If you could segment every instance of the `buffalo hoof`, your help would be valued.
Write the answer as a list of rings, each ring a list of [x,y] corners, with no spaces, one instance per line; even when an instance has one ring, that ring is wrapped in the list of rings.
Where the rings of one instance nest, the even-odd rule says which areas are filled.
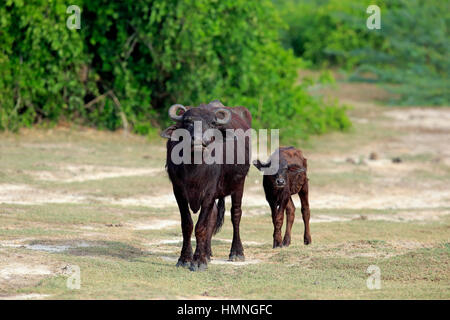
[[[281,243],[277,243],[279,242],[273,244],[273,249],[280,248],[284,247],[283,246],[283,244]]]
[[[206,263],[196,262],[191,262],[190,267],[190,271],[205,271],[207,269],[207,265]]]
[[[245,256],[242,254],[233,254],[229,256],[229,261],[237,262],[238,261],[245,261]]]
[[[176,267],[180,267],[189,268],[191,263],[189,262],[191,261],[184,261],[180,259],[179,259],[176,265]]]
[[[312,242],[312,241],[311,237],[304,237],[304,244],[307,245],[311,244]]]
[[[283,242],[282,245],[284,247],[289,247],[290,246],[290,242]]]

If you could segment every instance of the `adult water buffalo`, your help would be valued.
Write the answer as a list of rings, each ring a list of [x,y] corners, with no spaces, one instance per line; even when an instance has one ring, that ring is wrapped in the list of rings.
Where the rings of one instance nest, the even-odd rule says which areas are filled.
[[[231,195],[231,217],[233,225],[233,239],[229,259],[233,261],[244,260],[244,254],[239,232],[239,226],[242,213],[241,206],[245,179],[249,169],[251,141],[248,137],[236,135],[227,136],[227,131],[233,131],[240,128],[245,132],[251,128],[251,113],[244,107],[226,107],[219,101],[215,101],[192,108],[177,104],[170,107],[169,116],[176,122],[161,133],[162,137],[168,138],[167,147],[166,169],[173,186],[173,190],[180,212],[183,237],[183,245],[177,266],[189,267],[193,271],[206,269],[211,256],[211,241],[212,235],[219,231],[223,223],[225,210],[224,197]],[[211,152],[216,153],[220,149],[210,150],[212,145],[218,146],[216,137],[211,138],[205,133],[210,129],[215,130],[223,134],[223,142],[220,146],[223,160],[208,165],[202,157],[200,162],[193,163],[196,151],[204,154]],[[199,218],[195,227],[196,247],[195,253],[192,255],[191,238],[193,223],[189,207],[195,214],[200,210]],[[178,151],[180,143],[185,143],[190,139],[190,148],[188,157],[185,150]],[[176,133],[181,131],[189,135],[181,140]],[[180,163],[174,160],[174,155],[183,156],[184,160]],[[227,150],[229,155],[234,154],[231,164],[227,156]],[[227,144],[234,146],[232,152],[227,148]],[[196,129],[201,125],[201,130]]]

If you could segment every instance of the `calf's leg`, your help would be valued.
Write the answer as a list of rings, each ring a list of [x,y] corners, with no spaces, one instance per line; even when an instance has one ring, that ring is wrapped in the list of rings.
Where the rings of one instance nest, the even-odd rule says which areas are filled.
[[[282,234],[281,230],[283,225],[284,217],[284,213],[288,200],[286,199],[281,202],[278,207],[275,205],[271,205],[272,213],[272,219],[274,227],[273,240],[273,248],[283,247],[282,246]]]
[[[312,241],[310,233],[310,227],[309,223],[310,217],[310,212],[308,196],[308,182],[306,182],[302,187],[302,188],[299,193],[300,198],[301,202],[301,208],[302,216],[304,223],[304,244],[306,245],[311,244]]]
[[[243,192],[244,182],[242,185],[238,187],[235,191],[231,196],[232,205],[231,210],[231,216],[233,227],[233,237],[232,244],[229,256],[229,261],[244,261],[245,259],[243,247],[241,242],[239,229],[242,212],[241,207]]]
[[[286,207],[286,217],[287,221],[285,234],[282,245],[286,247],[290,245],[291,241],[291,232],[295,217],[295,207],[291,197],[290,196],[288,203]]]

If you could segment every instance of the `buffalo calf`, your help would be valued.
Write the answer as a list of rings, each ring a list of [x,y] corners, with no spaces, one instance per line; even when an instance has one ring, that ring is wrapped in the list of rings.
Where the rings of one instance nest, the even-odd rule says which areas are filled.
[[[304,223],[304,244],[309,245],[311,241],[310,229],[309,225],[310,213],[308,197],[307,159],[303,157],[302,152],[294,147],[281,147],[274,152],[266,163],[256,160],[253,163],[257,169],[265,173],[263,180],[263,185],[266,198],[270,206],[272,214],[272,219],[274,226],[273,243],[273,247],[289,246],[291,241],[291,231],[295,216],[295,207],[290,195],[298,194],[301,201],[301,210]],[[281,229],[283,225],[284,215],[284,211],[286,211],[287,224],[284,238],[282,241]],[[269,168],[273,167],[274,161],[278,161],[278,170],[275,174],[268,173]]]

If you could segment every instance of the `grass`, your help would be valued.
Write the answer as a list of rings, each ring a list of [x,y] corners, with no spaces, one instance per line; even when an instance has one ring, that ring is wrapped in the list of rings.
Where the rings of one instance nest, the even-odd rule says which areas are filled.
[[[48,131],[37,129],[25,130],[19,135],[3,133],[0,138],[0,269],[12,265],[48,265],[53,273],[48,276],[28,275],[7,280],[0,277],[0,297],[34,293],[50,295],[50,299],[175,299],[179,298],[256,299],[450,299],[450,224],[449,207],[443,199],[430,199],[431,206],[395,206],[385,209],[366,207],[359,209],[340,207],[319,208],[312,206],[312,217],[331,216],[336,221],[311,223],[312,245],[303,246],[303,226],[300,209],[297,207],[291,247],[272,250],[272,224],[267,204],[246,206],[245,199],[255,193],[262,198],[261,177],[254,168],[249,172],[244,200],[241,234],[247,261],[258,263],[243,265],[210,263],[206,272],[195,273],[174,266],[182,244],[178,210],[172,202],[160,207],[130,202],[126,205],[115,204],[113,200],[146,197],[160,203],[157,196],[171,194],[171,186],[164,171],[164,141],[149,141],[143,138],[83,129],[75,130],[65,128]],[[389,126],[380,106],[364,103],[356,104],[351,116],[367,118],[367,123],[357,122],[350,133],[331,133],[302,143],[304,151],[309,160],[310,196],[313,204],[322,195],[337,194],[358,199],[369,194],[382,199],[391,193],[409,194],[413,200],[420,195],[421,190],[435,190],[445,193],[450,172],[445,162],[434,163],[435,154],[426,152],[410,153],[408,147],[387,149],[388,143],[411,132]],[[91,165],[95,167],[156,168],[162,169],[153,175],[123,176],[77,182],[54,181],[39,179],[37,173],[44,172],[59,177],[68,165]],[[404,161],[391,171],[365,165],[333,161],[351,156],[365,160],[373,150],[386,159],[397,155]],[[213,238],[212,248],[215,261],[226,260],[231,246],[232,228],[228,212],[222,231]],[[69,290],[66,285],[68,275],[62,272],[67,265],[79,265],[81,272],[81,290]],[[369,290],[366,285],[369,265],[377,265],[381,271],[381,290]],[[174,221],[178,222],[161,229],[137,229],[141,225],[152,225],[157,221]],[[74,196],[82,197],[82,201],[51,203],[56,198]],[[53,248],[68,246],[68,250],[57,252],[36,251],[37,246]],[[4,186],[27,186],[14,192]],[[17,200],[1,202],[5,195]],[[412,219],[417,215],[434,217]]]
[[[134,231],[124,227],[111,228],[100,224],[112,220],[116,213],[111,209],[110,220],[107,219],[106,208],[56,205],[42,208],[34,214],[27,214],[35,210],[33,206],[20,206],[23,211],[8,214],[8,219],[2,218],[2,238],[33,237],[29,244],[59,245],[87,241],[91,246],[72,249],[61,253],[37,252],[43,256],[49,257],[61,265],[78,265],[81,270],[81,290],[69,290],[66,286],[67,275],[59,275],[41,280],[37,285],[19,288],[7,294],[32,293],[50,294],[54,299],[153,299],[205,297],[259,299],[321,299],[326,298],[389,299],[393,298],[412,299],[449,298],[449,266],[450,246],[448,242],[449,217],[437,222],[419,223],[358,220],[342,222],[312,224],[313,246],[302,245],[302,224],[299,220],[294,226],[293,244],[288,248],[273,250],[271,246],[272,228],[269,215],[244,217],[242,223],[242,238],[246,241],[256,241],[259,245],[243,245],[248,259],[259,259],[265,263],[244,266],[220,265],[211,264],[206,272],[196,273],[174,267],[175,262],[162,260],[160,250],[168,250],[162,255],[177,258],[180,244],[173,243],[150,247],[144,244],[159,239],[181,238],[179,227],[163,230]],[[382,290],[370,290],[366,288],[367,267],[374,264],[380,267],[382,274]],[[231,244],[221,240],[213,240],[214,257],[226,259]],[[140,209],[131,209],[127,215],[119,214],[121,223],[147,218]],[[13,226],[24,219],[30,224],[45,223],[45,228],[4,230],[5,225]],[[231,240],[232,232],[231,223],[226,222],[223,231],[215,238]],[[85,224],[97,225],[95,231],[98,235],[88,235],[78,227]],[[29,249],[6,248],[26,256]],[[335,214],[342,217],[350,213],[344,210]],[[403,245],[410,242],[416,245],[411,247]],[[149,217],[156,214],[149,212]]]
[[[359,298],[363,299],[372,298],[390,299],[395,298],[433,298],[437,299],[448,298],[448,264],[441,264],[443,260],[448,259],[449,250],[447,245],[438,245],[431,249],[419,249],[388,259],[358,258],[349,259],[341,257],[317,256],[308,249],[296,248],[279,250],[265,265],[251,265],[243,267],[213,266],[205,273],[192,273],[185,270],[175,268],[172,263],[162,261],[150,255],[142,255],[119,244],[113,244],[102,250],[96,250],[82,256],[58,254],[65,262],[81,266],[82,288],[78,291],[68,290],[65,285],[65,276],[55,277],[41,281],[37,287],[19,289],[21,293],[34,292],[49,294],[61,299],[102,298],[110,299],[173,298],[203,296],[237,298],[262,299]],[[382,290],[368,290],[366,286],[367,275],[364,271],[372,264],[378,265],[382,271]]]

